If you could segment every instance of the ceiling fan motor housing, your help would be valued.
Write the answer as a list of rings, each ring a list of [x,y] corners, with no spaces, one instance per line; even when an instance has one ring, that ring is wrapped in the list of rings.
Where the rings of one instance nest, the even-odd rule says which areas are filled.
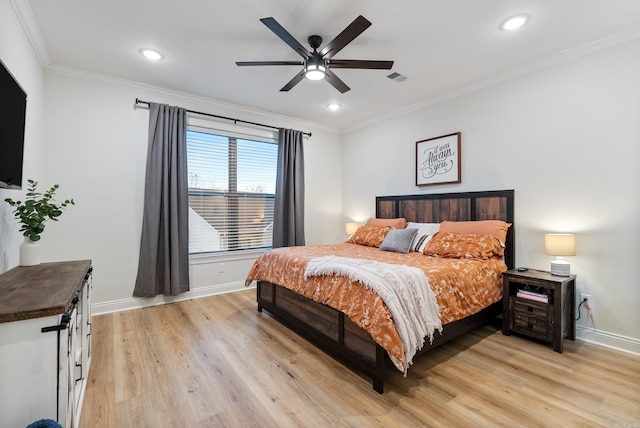
[[[316,35],[312,35],[308,37],[308,42],[311,47],[315,51],[319,48],[322,43],[322,39],[321,36]]]

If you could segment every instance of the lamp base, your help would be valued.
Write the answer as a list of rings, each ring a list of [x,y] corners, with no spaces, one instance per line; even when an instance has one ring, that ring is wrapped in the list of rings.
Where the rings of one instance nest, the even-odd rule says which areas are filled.
[[[551,273],[552,275],[561,276],[569,276],[570,274],[570,264],[564,260],[554,260],[551,264]]]

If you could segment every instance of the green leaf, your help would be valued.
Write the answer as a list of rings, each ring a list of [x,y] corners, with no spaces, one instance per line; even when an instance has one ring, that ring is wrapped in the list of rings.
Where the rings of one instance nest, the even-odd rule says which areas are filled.
[[[44,223],[48,220],[58,221],[67,205],[75,205],[73,199],[67,199],[62,204],[58,205],[55,200],[55,192],[60,186],[56,183],[47,191],[44,194],[37,192],[37,188],[38,182],[28,179],[29,184],[25,202],[17,201],[7,198],[5,200],[10,206],[14,208],[13,213],[15,217],[21,222],[20,232],[33,241],[39,241],[40,235],[44,230]]]

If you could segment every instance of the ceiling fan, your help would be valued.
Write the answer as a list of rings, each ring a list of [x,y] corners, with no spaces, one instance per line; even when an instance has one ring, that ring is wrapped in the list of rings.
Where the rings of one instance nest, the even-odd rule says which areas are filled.
[[[391,69],[394,61],[348,60],[342,60],[332,59],[335,55],[370,26],[371,22],[362,16],[359,16],[321,50],[317,50],[322,43],[322,38],[317,35],[309,36],[308,41],[313,51],[309,51],[300,43],[272,17],[264,18],[259,20],[264,24],[282,40],[299,54],[304,59],[300,61],[263,61],[235,62],[239,66],[247,66],[292,65],[303,66],[302,70],[293,77],[280,91],[289,91],[305,77],[311,80],[318,80],[325,79],[339,91],[343,93],[351,89],[330,70],[337,68],[366,69]]]

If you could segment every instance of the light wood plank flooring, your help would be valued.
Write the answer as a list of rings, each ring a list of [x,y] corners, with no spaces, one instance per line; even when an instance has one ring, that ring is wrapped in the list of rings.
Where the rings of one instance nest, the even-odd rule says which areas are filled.
[[[573,426],[640,427],[640,358],[582,342],[565,341],[563,354],[555,353],[549,346],[514,336],[506,337],[492,327],[481,328],[417,358],[406,378],[390,364],[383,396],[374,392],[369,380],[340,364],[276,321],[267,312],[257,313],[254,289],[239,292],[155,307],[97,316],[93,317],[93,356],[81,419],[81,427],[402,427],[430,426],[463,427],[516,426]]]

